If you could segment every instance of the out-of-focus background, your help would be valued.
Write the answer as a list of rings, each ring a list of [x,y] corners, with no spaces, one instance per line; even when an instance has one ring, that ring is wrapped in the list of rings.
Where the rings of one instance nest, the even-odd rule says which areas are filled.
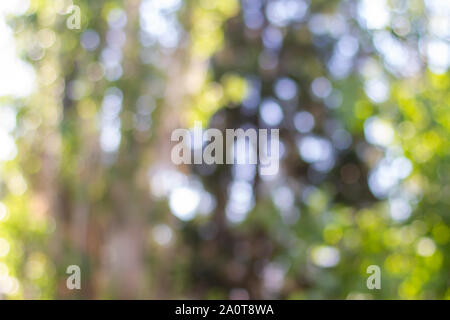
[[[450,246],[450,0],[134,0],[116,1],[16,0],[0,2],[0,299],[202,298],[247,299],[450,299]],[[206,128],[280,128],[280,172],[274,176],[262,176],[254,165],[211,165],[175,166],[170,159],[172,129],[192,127],[194,121],[201,121]],[[368,265],[378,265],[381,270],[381,290],[369,290],[366,285]],[[81,267],[82,290],[67,290],[68,265]],[[79,12],[80,28],[73,28]]]

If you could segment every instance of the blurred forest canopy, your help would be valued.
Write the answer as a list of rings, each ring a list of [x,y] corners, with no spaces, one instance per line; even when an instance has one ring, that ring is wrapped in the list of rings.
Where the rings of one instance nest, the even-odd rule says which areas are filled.
[[[0,298],[15,299],[193,298],[358,299],[449,299],[450,242],[450,2],[446,0],[121,0],[29,0],[1,2],[0,7],[0,292]],[[281,147],[280,172],[275,176],[262,176],[255,165],[211,165],[175,166],[170,162],[171,130],[191,127],[196,120],[211,128],[280,128]],[[82,290],[69,291],[66,287],[68,265],[80,265],[82,272]],[[369,290],[366,285],[368,265],[381,267],[381,290]],[[66,27],[72,4],[80,8],[82,27],[78,30]]]

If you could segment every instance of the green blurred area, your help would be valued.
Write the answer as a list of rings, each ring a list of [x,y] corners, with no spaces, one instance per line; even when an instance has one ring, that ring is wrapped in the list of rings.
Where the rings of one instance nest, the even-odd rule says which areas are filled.
[[[265,0],[177,0],[73,1],[29,0],[1,13],[8,26],[0,24],[0,39],[13,36],[17,58],[33,67],[34,89],[25,95],[0,91],[0,231],[0,298],[11,299],[231,299],[450,299],[450,72],[450,6],[447,1]],[[176,128],[191,128],[196,120],[213,129],[280,127],[282,154],[278,176],[262,177],[254,167],[218,165],[175,166],[170,160],[171,132]],[[79,265],[82,272],[82,290],[67,290],[67,266]],[[366,285],[370,264],[381,268],[381,290],[369,290]],[[80,8],[80,29],[69,29],[72,4]],[[6,87],[8,76],[3,75],[0,84]]]

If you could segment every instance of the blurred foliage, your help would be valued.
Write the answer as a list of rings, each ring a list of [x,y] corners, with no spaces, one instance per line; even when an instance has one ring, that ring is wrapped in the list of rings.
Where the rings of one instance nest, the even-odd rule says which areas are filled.
[[[5,96],[0,99],[0,108],[12,107],[16,112],[12,134],[18,154],[0,162],[0,297],[14,299],[89,298],[172,298],[393,299],[449,299],[450,241],[450,73],[433,59],[436,48],[450,50],[449,35],[436,34],[432,21],[448,26],[450,9],[438,1],[378,1],[385,11],[367,1],[275,0],[178,0],[73,1],[81,10],[81,30],[66,27],[72,1],[31,0],[24,13],[6,16],[14,36],[18,55],[34,67],[36,89],[26,97]],[[170,163],[170,133],[177,127],[191,127],[195,120],[210,128],[279,128],[283,151],[279,174],[271,179],[259,175],[256,167],[200,165],[176,167]],[[82,271],[82,291],[66,289],[66,266],[78,264]],[[366,285],[368,265],[381,266],[381,290],[369,290]],[[179,214],[190,206],[194,206],[189,219]]]

